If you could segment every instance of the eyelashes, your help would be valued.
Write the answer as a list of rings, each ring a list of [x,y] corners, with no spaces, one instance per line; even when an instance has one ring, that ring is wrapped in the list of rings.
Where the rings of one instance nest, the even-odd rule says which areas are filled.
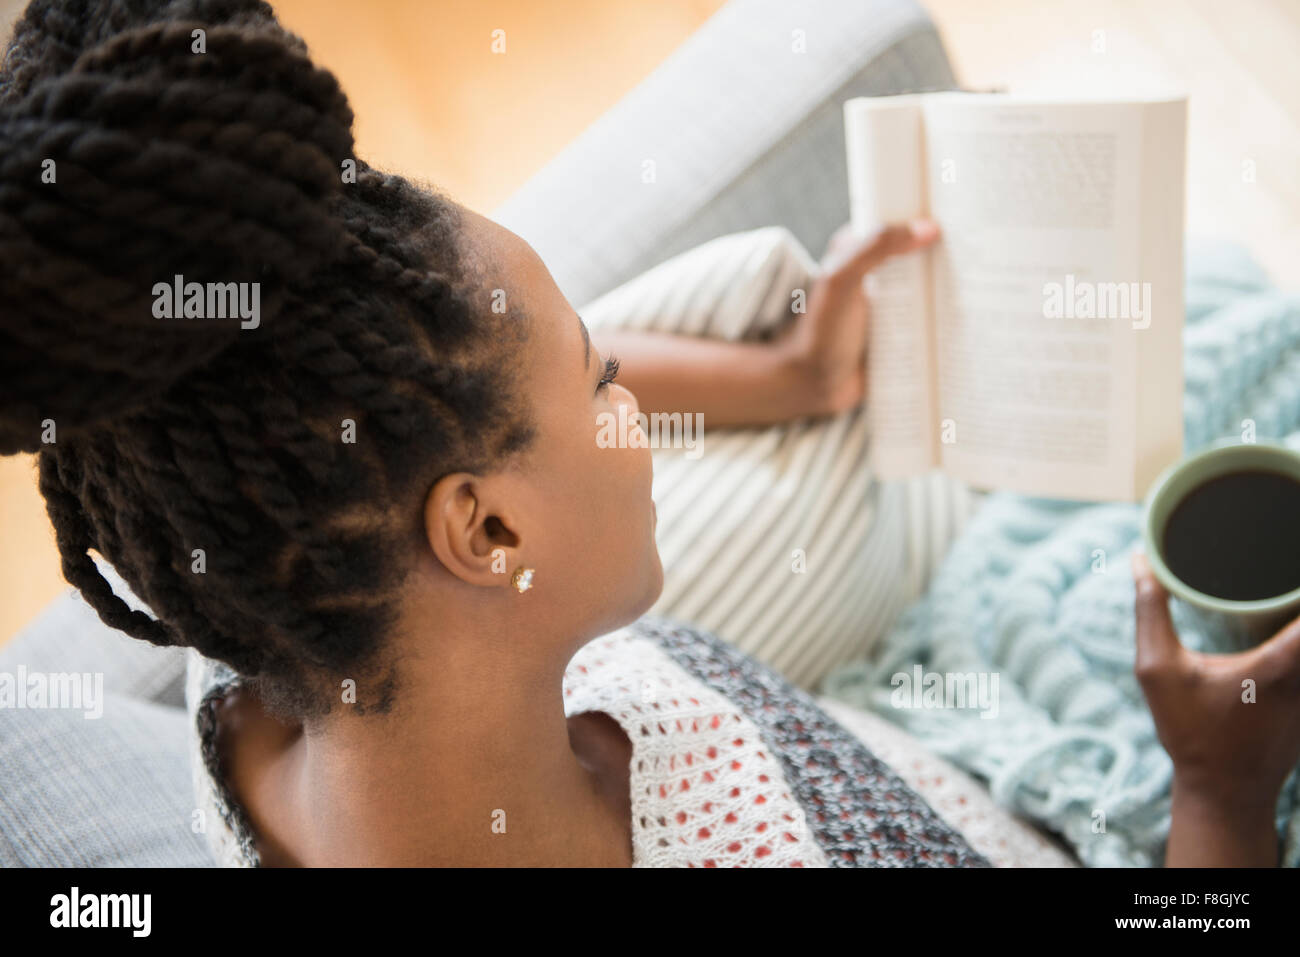
[[[619,371],[620,365],[620,361],[611,354],[605,361],[603,374],[597,387],[598,392],[606,387],[614,381]]]

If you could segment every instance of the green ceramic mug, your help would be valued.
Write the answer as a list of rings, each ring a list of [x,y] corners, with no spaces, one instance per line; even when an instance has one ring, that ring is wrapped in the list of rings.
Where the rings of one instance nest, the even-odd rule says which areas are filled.
[[[1166,469],[1157,479],[1147,495],[1142,522],[1142,543],[1149,563],[1155,576],[1176,601],[1181,602],[1194,618],[1211,627],[1223,629],[1239,650],[1269,638],[1289,621],[1300,615],[1300,587],[1280,595],[1258,600],[1242,601],[1218,598],[1190,587],[1171,572],[1162,553],[1165,526],[1175,507],[1193,490],[1208,480],[1230,473],[1246,470],[1266,470],[1289,476],[1300,482],[1300,452],[1279,444],[1222,442],[1185,458]]]

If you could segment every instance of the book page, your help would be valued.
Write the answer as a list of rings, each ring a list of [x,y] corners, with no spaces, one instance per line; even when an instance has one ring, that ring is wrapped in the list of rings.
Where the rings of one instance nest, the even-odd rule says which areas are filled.
[[[1036,102],[997,96],[942,94],[925,99],[930,210],[945,232],[932,263],[940,454],[945,470],[975,486],[1081,500],[1135,500],[1145,491],[1145,474],[1181,452],[1182,200],[1182,136],[1143,141],[1144,111],[1156,108],[1143,103]],[[1157,218],[1168,227],[1158,243],[1143,242],[1154,222],[1142,212],[1150,190],[1178,200],[1163,205]],[[1160,406],[1155,414],[1139,415],[1139,372],[1146,400]],[[1148,183],[1143,165],[1163,169],[1164,183]]]
[[[1184,454],[1184,396],[1183,329],[1185,319],[1184,228],[1187,100],[1147,104],[1143,109],[1143,125],[1140,240],[1140,274],[1151,282],[1152,296],[1151,324],[1136,339],[1138,347],[1135,362],[1137,421],[1137,444],[1134,485],[1136,497],[1144,498],[1154,481],[1165,468]]]
[[[929,311],[928,251],[890,259],[866,278],[871,324],[867,361],[867,417],[871,431],[871,461],[873,469],[885,480],[923,473],[938,464],[934,426],[935,391]],[[884,224],[925,214],[925,168],[919,95],[853,99],[844,104],[852,229],[863,239]]]

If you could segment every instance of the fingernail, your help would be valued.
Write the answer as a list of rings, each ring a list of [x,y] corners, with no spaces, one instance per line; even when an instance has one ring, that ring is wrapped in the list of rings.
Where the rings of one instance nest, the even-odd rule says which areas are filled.
[[[913,237],[918,240],[923,241],[931,239],[938,235],[939,231],[938,225],[933,220],[922,218],[911,220],[910,226]]]
[[[1144,552],[1139,549],[1132,552],[1131,558],[1131,562],[1134,575],[1138,578],[1144,578],[1151,575],[1151,568]]]

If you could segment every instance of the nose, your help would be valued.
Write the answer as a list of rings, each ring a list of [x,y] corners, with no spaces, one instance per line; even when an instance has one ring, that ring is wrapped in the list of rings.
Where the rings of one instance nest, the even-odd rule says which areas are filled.
[[[628,407],[628,414],[629,418],[637,415],[640,411],[638,402],[635,395],[632,391],[621,385],[614,383],[611,387],[616,390],[617,399],[619,403]]]
[[[640,437],[632,441],[638,444],[644,442],[648,447],[649,439],[645,427],[648,423],[643,424],[640,408],[634,393],[622,386],[615,384],[611,387],[619,392],[615,397],[618,404],[624,407],[625,411],[622,413],[628,425],[629,434],[635,434]]]

